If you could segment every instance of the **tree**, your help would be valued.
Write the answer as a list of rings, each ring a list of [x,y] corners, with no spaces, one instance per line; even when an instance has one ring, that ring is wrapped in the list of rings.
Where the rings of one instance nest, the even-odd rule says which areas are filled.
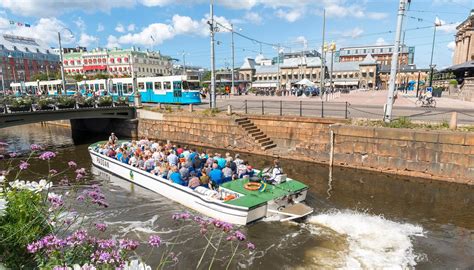
[[[205,72],[201,79],[201,82],[206,81],[210,81],[211,79],[211,71],[207,71],[206,74]]]
[[[97,79],[108,79],[109,77],[109,75],[101,73],[99,73],[95,75],[94,78]]]
[[[43,73],[40,73],[33,75],[31,78],[32,81],[38,81],[36,80],[43,81],[47,81],[48,79],[47,74]]]

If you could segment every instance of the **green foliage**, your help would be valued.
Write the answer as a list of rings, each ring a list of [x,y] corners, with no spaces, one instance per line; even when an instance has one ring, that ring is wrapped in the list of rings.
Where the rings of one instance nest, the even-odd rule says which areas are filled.
[[[32,104],[32,99],[28,97],[15,97],[9,103],[11,108],[30,108]]]
[[[118,97],[115,103],[117,105],[128,105],[129,103],[129,101],[127,97]]]
[[[79,82],[83,81],[84,78],[83,75],[79,74],[76,74],[71,77],[77,82]]]
[[[457,80],[455,79],[453,79],[449,81],[449,84],[455,86],[459,85],[458,84]]]
[[[57,99],[58,107],[63,108],[71,108],[75,106],[76,101],[74,97],[70,96],[59,96]]]
[[[169,113],[173,112],[173,110],[171,106],[172,105],[165,105],[164,110],[165,108],[165,111]]]
[[[210,116],[213,117],[217,115],[220,111],[218,108],[210,108],[203,110],[201,113],[206,116]]]
[[[95,75],[92,77],[95,79],[106,79],[110,78],[110,76],[106,74],[99,73]]]
[[[41,193],[35,193],[28,190],[18,190],[16,191],[7,193],[6,198],[8,202],[8,206],[5,210],[5,214],[0,217],[0,260],[4,263],[7,268],[14,269],[32,269],[34,264],[33,255],[27,252],[26,246],[33,241],[39,236],[46,235],[52,231],[45,218],[47,215],[47,209],[45,209]]]
[[[95,99],[92,97],[88,97],[80,96],[77,98],[77,102],[80,107],[92,107],[95,103]]]
[[[47,81],[48,79],[48,78],[47,74],[43,73],[40,73],[33,75],[31,78],[32,81],[38,81],[36,80],[43,81]]]
[[[42,97],[40,97],[37,102],[37,103],[40,108],[41,109],[45,109],[52,108],[55,103],[55,100],[53,98],[46,96]]]
[[[100,97],[99,97],[98,101],[98,105],[101,106],[112,106],[113,102],[113,100],[111,96],[102,96]]]
[[[394,128],[413,128],[413,124],[409,118],[407,117],[401,117],[399,118],[394,120],[389,123],[385,123],[386,128],[387,127]]]
[[[206,81],[210,81],[211,79],[211,71],[207,71],[202,77],[201,82]]]

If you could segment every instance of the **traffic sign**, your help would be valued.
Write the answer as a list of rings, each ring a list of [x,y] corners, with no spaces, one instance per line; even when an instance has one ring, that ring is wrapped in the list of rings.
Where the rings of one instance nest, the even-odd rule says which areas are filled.
[[[431,92],[433,91],[433,87],[428,87],[427,86],[426,91]]]

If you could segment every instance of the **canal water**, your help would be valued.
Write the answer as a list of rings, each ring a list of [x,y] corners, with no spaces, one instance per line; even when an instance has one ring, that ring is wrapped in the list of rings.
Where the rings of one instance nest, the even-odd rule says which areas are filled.
[[[307,203],[315,209],[315,213],[302,223],[283,223],[266,220],[241,228],[258,248],[250,254],[238,253],[231,269],[381,269],[466,269],[474,266],[474,187],[465,185],[389,175],[343,168],[334,169],[331,184],[328,180],[328,167],[311,163],[282,160],[282,167],[290,177],[300,180],[310,186]],[[26,153],[30,144],[35,143],[56,151],[59,155],[53,162],[52,166],[63,167],[66,161],[75,160],[79,166],[89,169],[87,184],[100,184],[111,206],[106,209],[77,209],[86,213],[89,221],[105,221],[109,226],[107,232],[117,238],[132,238],[146,242],[150,234],[157,234],[167,241],[174,243],[173,247],[180,261],[171,269],[194,269],[203,251],[206,241],[199,235],[199,228],[192,225],[179,226],[171,218],[171,214],[188,210],[163,197],[107,173],[92,166],[87,150],[88,143],[101,138],[89,139],[74,143],[68,128],[35,124],[0,130],[0,141],[10,145],[0,151]],[[154,267],[160,262],[160,250],[149,255],[150,251],[141,246],[136,253]],[[240,154],[257,168],[268,166],[272,162],[269,158],[256,155]],[[223,269],[230,253],[221,249],[214,264],[216,269]],[[43,161],[33,161],[31,168],[35,170],[45,170]],[[207,254],[204,265],[206,269],[212,255]]]

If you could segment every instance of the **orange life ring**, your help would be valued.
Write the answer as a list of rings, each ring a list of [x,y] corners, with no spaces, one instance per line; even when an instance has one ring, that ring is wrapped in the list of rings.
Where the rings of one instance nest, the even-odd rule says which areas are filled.
[[[245,190],[246,189],[249,190],[254,191],[258,190],[261,186],[261,183],[253,182],[249,182],[244,185]]]

